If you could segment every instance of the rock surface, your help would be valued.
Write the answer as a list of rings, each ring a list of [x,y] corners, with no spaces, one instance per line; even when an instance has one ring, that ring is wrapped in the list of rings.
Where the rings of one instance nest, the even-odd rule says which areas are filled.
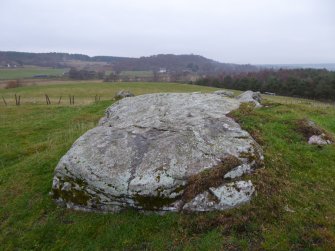
[[[261,96],[260,92],[247,91],[241,94],[242,95],[237,96],[237,98],[241,103],[250,102],[254,103],[256,106],[257,107],[262,107],[261,103],[260,105],[261,100]]]
[[[58,204],[75,209],[95,211],[106,211],[115,212],[129,207],[141,210],[164,212],[185,210],[199,211],[224,210],[247,202],[251,199],[254,189],[251,181],[242,181],[242,175],[251,172],[261,164],[263,158],[261,149],[248,133],[242,129],[234,120],[225,115],[239,107],[241,101],[214,94],[194,94],[148,94],[120,100],[106,110],[106,116],[100,120],[99,125],[82,135],[61,159],[55,170],[52,188],[53,197]],[[184,193],[191,179],[197,175],[206,177],[206,172],[219,173],[221,177],[215,177],[217,182],[211,186],[196,187],[194,197],[185,199]],[[239,163],[231,165],[227,162],[232,155]],[[217,172],[223,166],[230,169]]]
[[[251,196],[255,190],[253,185],[252,185],[251,181],[236,181],[238,182],[233,182],[217,188],[209,188],[209,190],[199,194],[192,200],[184,205],[183,209],[190,211],[201,211],[222,210],[231,208],[249,201]],[[211,199],[214,195],[216,199]]]

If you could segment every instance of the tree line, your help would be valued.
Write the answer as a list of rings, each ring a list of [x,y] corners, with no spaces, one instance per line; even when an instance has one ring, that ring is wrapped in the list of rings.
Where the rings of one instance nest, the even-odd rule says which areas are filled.
[[[200,85],[222,88],[242,90],[243,91],[248,90],[264,92],[270,92],[279,95],[324,100],[335,100],[335,72],[326,70],[312,69],[282,69],[278,70],[262,70],[258,72],[245,73],[235,74],[237,75],[222,74],[212,77],[205,77],[196,81],[195,84]]]
[[[96,71],[83,69],[79,70],[75,68],[71,68],[69,72],[68,71],[68,76],[70,79],[81,80],[101,79],[103,79],[105,75],[105,72],[98,72]]]

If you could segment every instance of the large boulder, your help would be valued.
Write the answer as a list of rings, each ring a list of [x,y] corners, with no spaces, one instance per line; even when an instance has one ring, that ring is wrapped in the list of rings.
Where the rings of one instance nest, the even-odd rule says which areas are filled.
[[[250,180],[243,180],[242,176],[260,166],[263,158],[261,148],[246,131],[242,130],[234,120],[226,115],[231,111],[238,108],[241,103],[236,99],[225,98],[215,94],[149,94],[122,99],[107,109],[105,117],[101,119],[98,126],[88,131],[77,140],[66,154],[62,157],[55,170],[52,188],[53,197],[57,203],[74,209],[115,212],[125,208],[162,212],[169,211],[206,211],[227,209],[248,202],[251,198],[255,189]]]

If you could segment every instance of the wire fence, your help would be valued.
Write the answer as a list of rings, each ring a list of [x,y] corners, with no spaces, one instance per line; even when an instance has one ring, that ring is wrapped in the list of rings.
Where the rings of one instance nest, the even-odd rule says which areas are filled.
[[[46,105],[79,105],[93,103],[97,103],[104,100],[114,100],[110,98],[108,99],[106,98],[104,99],[99,95],[83,97],[84,96],[74,97],[76,96],[71,94],[69,95],[59,96],[55,97],[55,96],[51,97],[47,94],[44,94],[44,96],[40,96],[36,97],[36,96],[31,97],[14,94],[15,95],[11,97],[5,96],[1,96],[2,102],[2,106],[17,106],[33,104]]]

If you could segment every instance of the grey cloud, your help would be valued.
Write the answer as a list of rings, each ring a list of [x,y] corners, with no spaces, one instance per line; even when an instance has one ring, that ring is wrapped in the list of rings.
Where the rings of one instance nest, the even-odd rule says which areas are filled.
[[[162,53],[173,53],[178,54],[191,53],[200,54],[223,62],[246,63],[331,63],[335,62],[335,18],[332,12],[335,8],[335,2],[330,0],[259,0],[255,1],[237,0],[192,0],[172,0],[168,1],[154,0],[144,0],[140,1],[130,0],[117,1],[99,0],[92,1],[86,0],[0,0],[0,50],[13,50],[38,52],[55,51],[82,53],[92,55],[140,56]]]

